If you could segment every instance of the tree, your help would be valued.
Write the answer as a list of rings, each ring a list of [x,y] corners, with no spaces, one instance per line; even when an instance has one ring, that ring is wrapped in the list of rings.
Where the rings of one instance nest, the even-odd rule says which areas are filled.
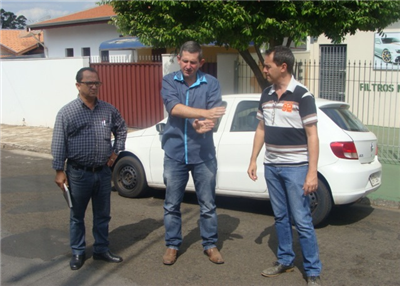
[[[4,29],[24,29],[26,25],[27,20],[25,16],[21,15],[17,17],[13,12],[8,12],[3,9],[0,10],[1,16],[1,28]]]
[[[117,15],[113,21],[123,35],[135,35],[145,44],[156,48],[167,47],[178,47],[187,40],[194,40],[203,44],[212,42],[218,45],[236,49],[251,68],[255,75],[259,84],[263,88],[268,85],[257,63],[251,55],[249,49],[249,43],[253,42],[259,60],[263,63],[263,56],[260,51],[260,46],[267,43],[271,46],[281,45],[285,41],[288,46],[293,42],[298,45],[308,36],[317,37],[323,33],[335,43],[341,42],[347,34],[353,35],[358,31],[376,31],[381,32],[384,28],[400,19],[400,1],[339,1],[335,0],[315,1],[247,1],[224,0],[206,1],[133,1],[105,0],[101,3],[112,5]]]

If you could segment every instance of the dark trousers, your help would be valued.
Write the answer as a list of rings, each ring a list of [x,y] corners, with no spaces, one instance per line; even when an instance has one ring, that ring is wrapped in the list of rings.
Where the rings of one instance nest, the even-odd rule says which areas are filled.
[[[93,248],[93,252],[98,253],[102,253],[108,251],[108,244],[109,246],[108,236],[110,216],[111,173],[110,167],[104,166],[101,171],[93,172],[75,168],[69,164],[67,166],[67,175],[73,206],[70,212],[70,245],[72,250],[72,254],[79,255],[85,253],[86,242],[85,241],[85,214],[89,201],[92,200],[93,222],[93,226],[92,231],[95,241]]]

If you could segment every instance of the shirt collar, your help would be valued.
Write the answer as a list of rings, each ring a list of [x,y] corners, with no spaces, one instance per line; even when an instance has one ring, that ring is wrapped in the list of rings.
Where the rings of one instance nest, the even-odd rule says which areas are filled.
[[[200,71],[197,71],[196,78],[197,76],[196,82],[190,87],[194,87],[200,85],[202,83],[207,83],[207,80],[205,76],[206,74]],[[186,82],[184,80],[184,79],[183,75],[181,71],[177,71],[174,77],[174,80],[178,81],[182,83]]]
[[[291,91],[289,92],[293,93],[295,88],[296,88],[297,84],[295,79],[293,75],[292,75],[291,79],[286,89],[286,91]],[[275,91],[275,85],[272,85],[270,92],[268,94],[270,95],[274,93]]]
[[[87,106],[80,97],[78,93],[77,99],[81,106],[85,108],[89,108]],[[95,103],[94,108],[96,108],[99,102],[98,98],[96,98],[96,102]]]

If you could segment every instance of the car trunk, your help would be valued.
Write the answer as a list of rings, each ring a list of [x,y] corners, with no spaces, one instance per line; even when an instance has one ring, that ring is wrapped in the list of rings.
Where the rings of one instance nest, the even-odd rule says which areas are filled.
[[[359,161],[364,164],[373,162],[377,152],[377,139],[375,135],[371,132],[358,132],[342,130],[350,136],[353,140],[356,147]]]

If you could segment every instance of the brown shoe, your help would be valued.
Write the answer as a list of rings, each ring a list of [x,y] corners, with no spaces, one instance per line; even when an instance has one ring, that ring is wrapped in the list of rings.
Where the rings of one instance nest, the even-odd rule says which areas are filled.
[[[177,250],[172,248],[167,248],[167,249],[163,257],[163,264],[166,265],[172,265],[176,262],[177,258]]]
[[[212,248],[211,248],[204,251],[204,255],[205,253],[209,258],[210,261],[216,264],[223,264],[224,262],[222,256],[216,247]]]

